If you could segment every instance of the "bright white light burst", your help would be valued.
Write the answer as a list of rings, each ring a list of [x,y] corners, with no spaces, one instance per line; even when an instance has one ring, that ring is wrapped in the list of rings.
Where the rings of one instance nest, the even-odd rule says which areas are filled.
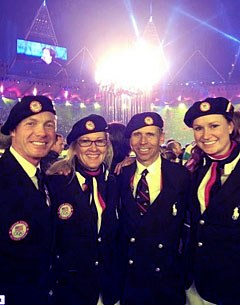
[[[129,47],[125,49],[112,52],[112,54],[103,59],[98,66],[95,77],[97,83],[103,86],[114,85],[115,87],[130,90],[151,90],[152,86],[160,81],[163,75],[167,73],[168,69],[168,65],[164,56],[163,51],[161,46],[155,47],[146,43],[145,41],[139,40],[135,45],[130,48]]]

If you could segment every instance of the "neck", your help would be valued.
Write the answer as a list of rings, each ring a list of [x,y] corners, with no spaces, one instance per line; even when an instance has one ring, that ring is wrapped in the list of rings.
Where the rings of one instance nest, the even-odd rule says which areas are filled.
[[[87,168],[78,161],[77,162],[77,167],[76,165],[77,170],[86,175],[91,176],[97,176],[101,174],[103,167],[101,166],[96,169],[93,169]]]
[[[233,142],[230,143],[230,147],[226,153],[221,155],[216,155],[218,154],[212,155],[208,155],[208,157],[214,160],[223,160],[229,157],[232,153],[235,148],[236,148],[237,144],[237,143],[233,141]]]

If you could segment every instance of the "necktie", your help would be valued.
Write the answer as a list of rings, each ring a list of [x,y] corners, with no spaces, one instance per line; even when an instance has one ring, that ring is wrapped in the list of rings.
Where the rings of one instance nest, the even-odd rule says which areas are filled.
[[[46,188],[45,188],[43,176],[40,169],[38,168],[37,168],[35,176],[37,177],[38,183],[38,188],[41,193],[43,195],[45,202],[46,200]]]
[[[139,208],[140,214],[142,215],[146,213],[148,208],[150,205],[150,198],[148,184],[146,178],[147,173],[148,175],[148,170],[146,169],[142,172],[141,177],[138,183],[136,191],[136,196],[135,198]]]

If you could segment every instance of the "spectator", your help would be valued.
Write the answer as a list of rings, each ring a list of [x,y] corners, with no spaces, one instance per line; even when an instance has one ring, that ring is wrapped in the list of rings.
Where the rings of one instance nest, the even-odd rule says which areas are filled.
[[[119,162],[123,161],[125,157],[129,156],[129,154],[131,150],[129,143],[129,141],[125,138],[124,134],[125,130],[125,125],[120,123],[114,122],[108,124],[108,129],[110,140],[112,144],[113,150],[113,158],[111,168],[111,172],[113,172],[116,166]]]
[[[47,155],[43,158],[41,159],[40,164],[41,168],[45,173],[47,170],[51,165],[52,164],[58,160],[61,154],[64,149],[65,144],[65,140],[63,136],[60,134],[56,134],[56,138],[55,142],[51,148],[51,149]]]
[[[233,115],[234,129],[234,138],[239,144],[240,140],[240,111],[234,111]]]
[[[183,153],[182,148],[180,143],[174,140],[168,142],[166,148],[168,151],[172,151],[176,156],[175,162],[180,163],[181,163]]]
[[[11,145],[11,137],[9,134],[8,136],[3,134],[0,130],[0,157],[1,157],[5,150],[5,149],[10,147]],[[1,131],[2,124],[0,124],[0,129]]]

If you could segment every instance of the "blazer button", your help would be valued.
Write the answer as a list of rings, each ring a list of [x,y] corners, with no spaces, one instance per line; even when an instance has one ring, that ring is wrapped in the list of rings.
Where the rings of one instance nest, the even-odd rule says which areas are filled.
[[[135,238],[133,236],[130,240],[131,243],[134,243],[135,242]]]
[[[99,264],[99,262],[97,261],[95,261],[95,266],[98,266]]]
[[[98,242],[101,242],[102,241],[101,237],[98,237]]]
[[[134,261],[130,259],[129,261],[129,265],[131,265],[135,262]]]
[[[203,245],[203,243],[202,242],[198,242],[198,247],[202,247]]]
[[[202,226],[203,225],[205,224],[205,221],[201,219],[199,222]]]
[[[48,294],[50,295],[48,296],[53,296],[53,290],[50,290]]]
[[[161,244],[158,244],[158,248],[161,249],[163,248],[163,244],[159,243]]]
[[[160,268],[158,267],[156,267],[155,270],[156,272],[160,272]]]

